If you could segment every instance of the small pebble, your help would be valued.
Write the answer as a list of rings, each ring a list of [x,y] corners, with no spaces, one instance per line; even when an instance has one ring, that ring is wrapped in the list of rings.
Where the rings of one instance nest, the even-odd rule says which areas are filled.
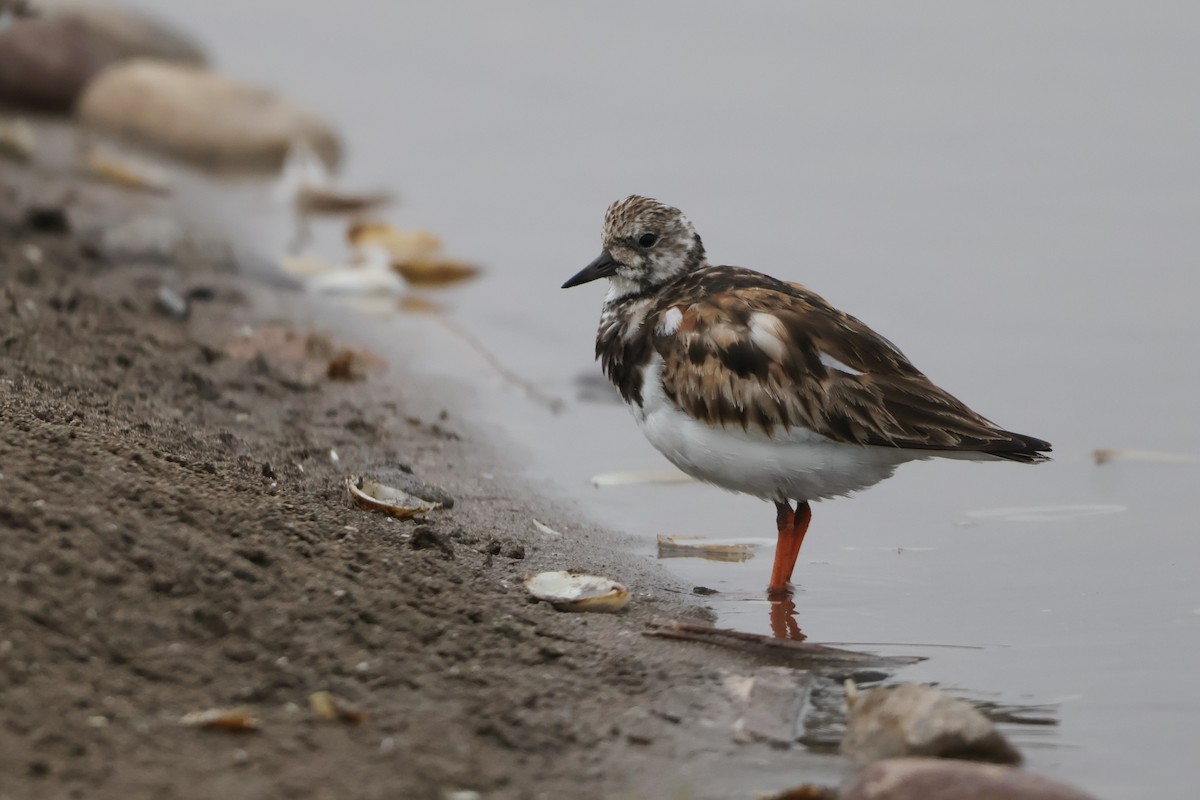
[[[1013,767],[953,760],[909,757],[879,761],[860,772],[841,788],[840,800],[962,800],[966,798],[993,800],[1093,800],[1090,796],[1070,786]]]
[[[164,285],[160,285],[156,294],[155,303],[159,311],[175,319],[182,320],[189,316],[189,306],[186,300],[173,290]]]
[[[1009,764],[1020,764],[1021,756],[984,715],[970,704],[927,686],[905,683],[846,695],[850,711],[845,735],[841,744],[841,752],[858,765],[866,765],[883,759],[906,756],[930,756]]]
[[[64,209],[59,207],[36,206],[26,209],[24,222],[26,227],[39,232],[58,234],[67,234],[71,228],[68,217]]]

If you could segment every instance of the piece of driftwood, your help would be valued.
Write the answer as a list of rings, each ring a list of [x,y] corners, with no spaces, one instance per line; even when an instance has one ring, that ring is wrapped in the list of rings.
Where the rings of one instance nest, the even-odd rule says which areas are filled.
[[[925,660],[920,657],[898,656],[886,656],[843,649],[817,644],[695,624],[675,622],[647,631],[646,635],[661,638],[704,643],[752,653],[760,656],[784,661],[789,666],[800,668],[825,668],[871,666],[900,666]]]

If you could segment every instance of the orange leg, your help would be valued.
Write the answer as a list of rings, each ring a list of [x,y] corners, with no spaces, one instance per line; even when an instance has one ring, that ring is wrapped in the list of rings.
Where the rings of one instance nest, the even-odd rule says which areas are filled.
[[[777,600],[789,597],[791,593],[790,581],[801,546],[811,518],[811,510],[808,502],[800,501],[794,512],[789,502],[776,502],[778,538],[771,578],[767,592],[770,599]]]

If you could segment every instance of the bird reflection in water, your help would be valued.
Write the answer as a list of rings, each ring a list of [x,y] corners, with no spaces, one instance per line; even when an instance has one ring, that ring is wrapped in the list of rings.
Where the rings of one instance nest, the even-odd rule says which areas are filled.
[[[769,603],[770,609],[770,625],[773,636],[778,639],[785,639],[799,642],[804,641],[807,637],[800,628],[796,616],[796,607],[791,597],[773,600]]]

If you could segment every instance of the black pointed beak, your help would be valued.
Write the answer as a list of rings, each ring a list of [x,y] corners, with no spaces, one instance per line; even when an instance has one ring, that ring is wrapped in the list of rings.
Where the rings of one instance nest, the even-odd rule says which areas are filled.
[[[569,288],[583,284],[615,274],[619,265],[606,249],[601,255],[564,283],[561,288]]]

